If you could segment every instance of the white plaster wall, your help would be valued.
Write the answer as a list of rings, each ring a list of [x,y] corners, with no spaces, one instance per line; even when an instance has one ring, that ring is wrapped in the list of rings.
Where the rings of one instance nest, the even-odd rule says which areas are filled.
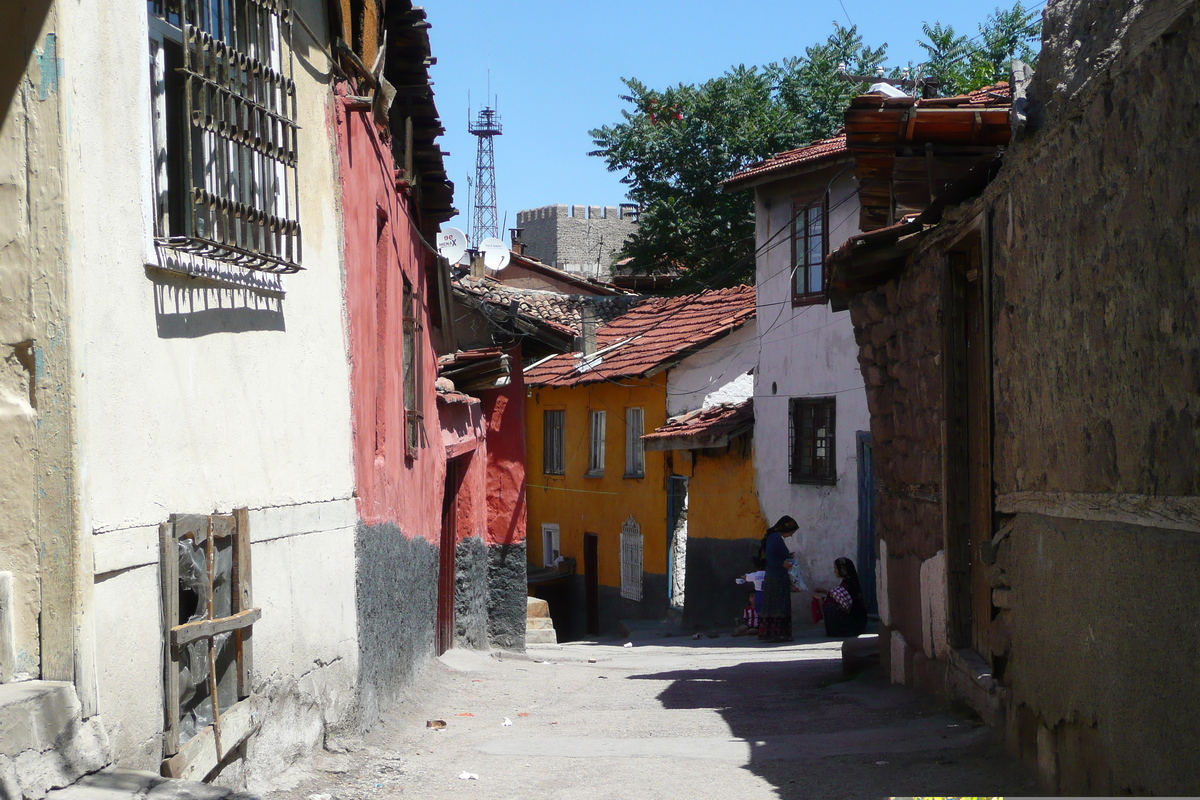
[[[760,187],[756,192],[758,260],[757,271],[759,350],[754,393],[756,434],[755,459],[757,487],[764,516],[770,522],[787,513],[801,525],[792,542],[809,585],[827,587],[836,582],[832,564],[838,556],[857,558],[857,477],[856,432],[870,430],[864,385],[857,361],[858,352],[848,311],[833,313],[827,304],[793,307],[791,303],[791,250],[789,234],[793,198],[814,199],[829,186],[829,248],[831,252],[859,230],[856,185],[851,170],[840,164],[809,175]],[[794,485],[789,482],[789,397],[836,397],[836,430],[837,483],[831,486]]]
[[[354,533],[356,518],[353,500],[251,510],[253,602],[262,609],[262,618],[253,628],[254,692],[261,704],[263,728],[254,743],[245,775],[261,782],[285,769],[321,743],[327,727],[337,731],[354,723],[357,664]],[[157,770],[161,759],[162,697],[161,632],[157,526],[142,526],[94,536],[96,648],[100,714],[109,733],[114,761],[123,766]]]
[[[673,416],[701,408],[707,399],[715,395],[714,402],[739,402],[750,397],[745,380],[738,380],[755,367],[758,361],[757,329],[756,320],[751,320],[741,328],[684,360],[667,374],[667,416]]]
[[[349,384],[339,209],[329,87],[315,76],[328,71],[326,60],[298,26],[295,32],[300,138],[298,172],[304,272],[286,278],[283,301],[190,278],[147,273],[151,171],[148,41],[145,3],[64,4],[60,41],[68,219],[67,260],[71,278],[72,339],[78,424],[78,504],[81,529],[90,536],[96,579],[90,604],[101,717],[113,732],[116,763],[155,769],[160,758],[162,637],[159,616],[157,525],[174,512],[209,513],[251,507],[253,593],[264,617],[255,626],[255,691],[266,710],[242,776],[261,780],[320,743],[325,724],[340,725],[353,715],[357,667],[354,558],[354,511]],[[174,314],[225,309],[216,330],[190,336],[164,336],[164,320]],[[294,6],[321,33],[325,12],[318,0],[300,0]],[[271,304],[282,311],[283,326],[258,324]]]
[[[61,45],[68,158],[68,258],[71,270],[78,391],[82,512],[85,529],[106,530],[156,523],[172,512],[226,511],[238,506],[282,505],[351,496],[353,492],[348,363],[343,319],[341,250],[328,86],[313,80],[306,68],[325,69],[325,58],[297,28],[298,55],[294,63],[300,113],[300,213],[305,271],[286,278],[286,296],[282,301],[283,330],[224,330],[190,338],[159,336],[160,312],[201,311],[246,304],[265,308],[270,299],[243,290],[214,287],[192,278],[150,278],[145,268],[150,230],[146,209],[151,183],[150,94],[145,3],[65,4]],[[324,16],[315,0],[297,4],[307,20],[320,22]]]

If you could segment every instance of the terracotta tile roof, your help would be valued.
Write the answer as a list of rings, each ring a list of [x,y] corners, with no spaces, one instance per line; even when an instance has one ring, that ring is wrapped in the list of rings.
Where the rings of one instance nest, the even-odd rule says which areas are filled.
[[[579,353],[561,354],[537,365],[526,373],[526,382],[533,385],[570,386],[597,382],[607,379],[638,376],[683,357],[739,328],[755,316],[755,290],[751,285],[708,291],[695,295],[649,298],[597,330],[597,351],[586,359]]]
[[[642,295],[628,294],[605,296],[567,294],[543,290],[523,289],[506,286],[492,279],[465,276],[454,281],[454,287],[506,310],[517,300],[519,313],[538,320],[566,334],[577,335],[582,332],[582,308],[589,307],[594,310],[599,322],[605,323],[626,312],[642,299]]]
[[[784,152],[739,171],[724,182],[723,186],[728,191],[743,188],[775,173],[783,172],[798,166],[848,154],[845,134],[814,142],[804,147]]]
[[[739,403],[725,403],[693,411],[671,419],[665,425],[642,437],[649,449],[689,449],[694,447],[721,446],[727,443],[730,438],[752,428],[754,421],[753,402],[751,398]]]

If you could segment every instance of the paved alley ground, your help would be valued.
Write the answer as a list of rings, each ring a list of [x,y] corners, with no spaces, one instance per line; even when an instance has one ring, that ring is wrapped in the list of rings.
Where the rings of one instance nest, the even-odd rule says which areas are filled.
[[[332,800],[382,800],[386,798],[739,798],[838,798],[898,795],[962,795],[993,796],[1037,793],[1031,777],[997,745],[979,721],[884,680],[877,666],[851,680],[842,680],[840,642],[815,640],[782,646],[724,636],[718,639],[667,638],[621,646],[621,642],[529,646],[528,659],[452,650],[425,672],[402,713],[341,753],[322,753],[308,772],[291,776],[293,787],[267,795],[268,800],[306,800],[313,795],[329,795]],[[444,730],[426,727],[427,720],[444,720]]]

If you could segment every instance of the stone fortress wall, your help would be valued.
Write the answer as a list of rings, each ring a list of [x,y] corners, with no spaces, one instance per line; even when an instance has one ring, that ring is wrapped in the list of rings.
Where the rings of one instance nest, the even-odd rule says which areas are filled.
[[[638,207],[629,203],[616,206],[590,206],[558,204],[517,212],[517,227],[522,230],[520,240],[525,246],[525,254],[563,270],[605,280],[610,279],[612,263],[624,242],[637,229]]]

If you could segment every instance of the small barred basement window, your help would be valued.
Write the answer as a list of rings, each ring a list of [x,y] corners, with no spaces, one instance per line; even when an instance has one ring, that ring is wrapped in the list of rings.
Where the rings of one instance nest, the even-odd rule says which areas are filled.
[[[164,775],[201,780],[251,733],[254,721],[247,698],[251,691],[252,667],[251,638],[252,626],[261,616],[261,609],[252,605],[248,511],[240,508],[231,515],[175,515],[160,527],[160,561],[164,643]]]
[[[290,52],[291,0],[148,0],[153,120],[155,203],[155,241],[159,246],[266,272],[291,273],[301,269],[301,244],[297,196],[297,107]]]

